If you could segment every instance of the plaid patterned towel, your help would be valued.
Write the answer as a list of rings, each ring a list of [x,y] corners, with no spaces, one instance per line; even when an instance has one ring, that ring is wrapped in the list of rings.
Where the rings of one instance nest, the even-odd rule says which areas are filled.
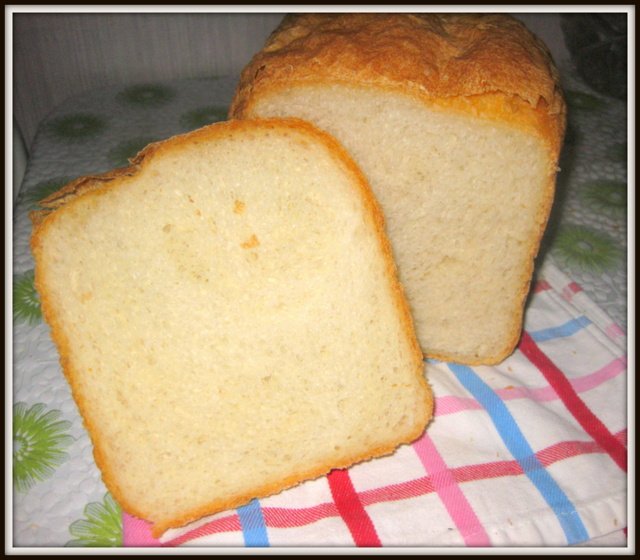
[[[582,543],[596,536],[620,533],[618,537],[626,536],[627,486],[627,418],[625,341],[623,331],[606,317],[573,282],[547,261],[540,273],[527,310],[524,335],[515,354],[500,365],[471,367],[432,361],[425,365],[436,396],[436,416],[424,435],[410,446],[403,446],[393,455],[340,470],[282,493],[165,533],[158,542],[151,537],[146,522],[123,515],[124,546],[417,546],[563,546]]]

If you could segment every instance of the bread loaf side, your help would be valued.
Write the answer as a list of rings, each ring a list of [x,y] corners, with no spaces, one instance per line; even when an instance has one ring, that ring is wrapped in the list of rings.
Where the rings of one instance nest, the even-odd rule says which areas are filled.
[[[276,492],[339,467],[385,454],[421,435],[431,416],[433,404],[414,330],[383,229],[383,218],[362,174],[335,139],[299,120],[273,120],[224,122],[147,147],[128,169],[78,180],[44,201],[45,210],[35,214],[32,240],[37,290],[69,383],[93,443],[95,458],[109,490],[127,512],[152,522],[154,534]]]
[[[243,72],[230,112],[231,117],[294,116],[310,121],[335,136],[346,147],[366,175],[385,214],[388,232],[413,315],[421,348],[426,356],[469,364],[497,364],[513,351],[521,332],[524,306],[539,246],[551,209],[565,124],[565,107],[558,81],[558,75],[546,48],[516,20],[505,15],[425,14],[306,14],[287,17]]]

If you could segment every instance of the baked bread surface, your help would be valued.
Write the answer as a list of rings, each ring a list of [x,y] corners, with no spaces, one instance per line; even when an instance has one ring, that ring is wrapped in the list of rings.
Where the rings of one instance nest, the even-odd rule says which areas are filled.
[[[45,209],[33,214],[32,250],[36,261],[35,280],[44,315],[60,354],[61,364],[90,435],[105,484],[126,511],[153,523],[154,535],[209,514],[232,508],[342,467],[388,453],[420,436],[432,415],[433,403],[407,304],[397,277],[380,211],[361,172],[336,140],[302,121],[275,119],[221,123],[147,147],[128,168],[77,180],[42,202]]]
[[[541,127],[550,136],[546,139],[558,150],[564,133],[563,117],[566,111],[557,70],[545,45],[526,29],[522,23],[507,15],[493,14],[304,14],[287,16],[244,70],[229,113],[234,116],[250,113],[249,105],[262,91],[296,83],[331,82],[340,81],[409,91],[429,102],[503,120],[512,112],[511,118],[523,126],[527,119],[534,119],[529,125]],[[509,105],[524,101],[530,109],[540,108],[540,115],[518,115]]]
[[[411,305],[421,346],[426,356],[471,364],[499,363],[512,352],[519,339],[524,308],[536,256],[553,200],[558,161],[565,127],[565,108],[557,71],[545,46],[518,21],[506,15],[480,14],[305,14],[287,17],[244,70],[230,111],[230,117],[293,116],[305,119],[334,135],[346,147],[364,172],[382,206],[403,283]]]

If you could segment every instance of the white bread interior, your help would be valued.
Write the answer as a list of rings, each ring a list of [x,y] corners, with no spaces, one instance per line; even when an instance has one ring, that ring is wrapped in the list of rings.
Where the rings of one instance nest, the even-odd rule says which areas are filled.
[[[222,123],[148,148],[129,171],[71,188],[50,198],[52,210],[36,216],[32,245],[36,263],[36,285],[67,377],[94,444],[94,453],[108,488],[128,512],[153,522],[155,535],[202,516],[239,505],[360,460],[388,453],[420,436],[431,415],[433,403],[424,375],[421,355],[383,231],[382,218],[362,174],[335,141],[304,122],[275,120]]]
[[[467,363],[487,363],[499,361],[512,351],[519,336],[524,298],[527,293],[540,234],[545,225],[555,169],[553,157],[542,138],[510,124],[432,106],[412,95],[387,89],[343,83],[274,87],[253,97],[245,114],[252,116],[295,116],[310,121],[334,135],[350,152],[367,177],[385,213],[388,232],[411,309],[421,347],[426,355]]]

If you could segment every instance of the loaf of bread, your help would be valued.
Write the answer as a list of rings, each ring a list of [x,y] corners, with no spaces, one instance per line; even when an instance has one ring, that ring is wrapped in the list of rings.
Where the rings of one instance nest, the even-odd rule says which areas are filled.
[[[432,394],[423,373],[423,359],[384,231],[383,218],[362,173],[335,139],[300,120],[265,119],[220,123],[146,147],[128,167],[101,176],[78,179],[41,203],[45,209],[34,214],[33,248],[36,287],[74,397],[90,435],[105,484],[126,511],[153,523],[154,535],[203,516],[246,503],[338,468],[388,453],[420,436],[433,413]]]
[[[506,15],[388,14],[307,14],[287,17],[244,70],[229,114],[233,118],[293,116],[312,122],[333,135],[346,147],[365,174],[385,214],[388,232],[425,356],[469,364],[496,364],[512,353],[521,333],[524,307],[539,246],[552,206],[559,155],[565,127],[565,106],[558,83],[558,75],[546,48],[518,21]]]

